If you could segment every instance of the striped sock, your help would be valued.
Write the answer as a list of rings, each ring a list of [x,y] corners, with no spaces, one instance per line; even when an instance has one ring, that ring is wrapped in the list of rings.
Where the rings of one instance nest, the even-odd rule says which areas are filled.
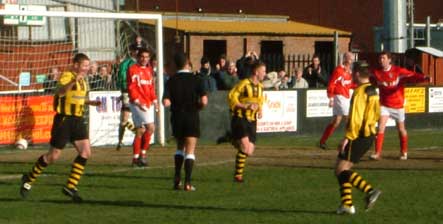
[[[365,193],[367,193],[371,191],[373,189],[371,185],[361,177],[358,173],[351,171],[352,173],[349,179],[349,182],[353,184],[352,185],[360,190]]]
[[[44,155],[40,156],[32,168],[31,172],[28,173],[27,176],[28,181],[26,182],[29,184],[34,183],[36,179],[43,171],[48,165],[44,160],[43,156]]]
[[[87,160],[79,155],[75,158],[75,159],[72,165],[71,173],[68,179],[68,181],[66,185],[67,188],[72,189],[76,189],[77,186],[80,179],[84,172],[84,170]]]
[[[247,156],[245,153],[239,150],[236,156],[235,167],[235,177],[241,177],[243,176],[245,164]]]
[[[352,171],[348,170],[344,170],[346,171],[342,171],[337,177],[339,183],[340,189],[340,193],[341,201],[342,205],[349,207],[353,206],[352,201],[352,185],[349,181],[349,178],[352,173]]]

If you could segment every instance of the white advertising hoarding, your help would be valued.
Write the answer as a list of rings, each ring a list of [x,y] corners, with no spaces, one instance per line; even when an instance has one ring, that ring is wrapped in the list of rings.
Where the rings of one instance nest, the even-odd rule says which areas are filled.
[[[89,99],[94,100],[99,100],[102,102],[102,106],[89,106],[89,135],[92,146],[113,145],[117,145],[118,141],[118,132],[120,121],[120,114],[121,106],[120,95],[121,95],[120,91],[94,91],[89,93]],[[123,140],[123,145],[132,145],[134,135],[132,131],[126,129],[125,134]]]
[[[297,91],[265,91],[264,93],[265,101],[263,105],[263,117],[257,121],[257,132],[261,133],[272,132],[293,132],[297,131]]]
[[[332,109],[329,105],[329,100],[327,96],[326,90],[307,90],[306,95],[306,117],[331,117],[332,115]]]
[[[443,88],[441,87],[436,87],[434,88],[430,88],[428,89],[429,93],[428,96],[429,97],[428,100],[429,104],[428,105],[428,112],[430,113],[434,113],[443,112]]]

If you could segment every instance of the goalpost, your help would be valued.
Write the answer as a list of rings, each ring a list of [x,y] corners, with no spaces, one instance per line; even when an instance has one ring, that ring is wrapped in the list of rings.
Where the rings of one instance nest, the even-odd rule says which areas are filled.
[[[136,36],[141,36],[149,48],[155,51],[157,63],[156,71],[157,77],[156,87],[159,103],[164,90],[163,75],[163,66],[164,62],[162,18],[160,14],[117,13],[73,11],[64,11],[62,7],[55,10],[39,11],[0,9],[0,15],[3,20],[0,24],[0,126],[2,130],[0,134],[0,144],[11,144],[19,138],[24,138],[34,143],[47,143],[50,135],[50,128],[48,122],[52,123],[52,97],[51,90],[54,86],[49,80],[55,73],[69,68],[72,63],[72,58],[75,53],[86,53],[98,66],[103,75],[100,84],[95,86],[100,90],[110,93],[116,93],[115,79],[119,61],[127,56],[129,46]],[[157,125],[159,137],[157,138],[162,147],[165,143],[165,126],[164,109],[160,102],[160,111]],[[43,25],[20,26],[2,24],[12,19],[22,20],[38,18],[45,20]],[[155,20],[155,27],[139,27],[138,20]],[[111,96],[113,109],[118,109],[118,102]],[[96,110],[108,110],[103,107]]]

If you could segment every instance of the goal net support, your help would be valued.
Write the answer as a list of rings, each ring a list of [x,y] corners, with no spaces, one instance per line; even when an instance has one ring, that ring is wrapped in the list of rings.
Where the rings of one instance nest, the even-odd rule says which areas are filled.
[[[156,87],[159,103],[164,90],[163,77],[163,39],[162,18],[160,14],[117,13],[101,12],[68,11],[64,8],[50,8],[46,11],[14,10],[6,8],[0,10],[0,57],[0,131],[0,145],[9,145],[22,138],[26,139],[30,144],[43,143],[49,143],[53,112],[53,91],[55,87],[55,82],[60,73],[70,68],[75,53],[84,53],[90,57],[92,62],[91,72],[88,76],[88,82],[91,88],[90,97],[103,99],[104,105],[98,108],[90,107],[87,113],[95,116],[89,118],[90,127],[96,131],[90,131],[91,143],[97,145],[104,144],[116,144],[118,132],[118,120],[121,108],[120,95],[116,82],[119,64],[128,54],[128,48],[135,40],[135,36],[141,36],[147,47],[153,51],[157,59],[156,76]],[[162,146],[165,142],[165,128],[164,109],[161,105],[157,120],[157,140]],[[155,26],[146,27],[139,26],[138,20],[150,20],[155,21]],[[115,139],[111,142],[103,143],[97,143],[110,136]],[[132,139],[126,139],[127,144],[132,143]],[[94,74],[101,78],[94,78]]]

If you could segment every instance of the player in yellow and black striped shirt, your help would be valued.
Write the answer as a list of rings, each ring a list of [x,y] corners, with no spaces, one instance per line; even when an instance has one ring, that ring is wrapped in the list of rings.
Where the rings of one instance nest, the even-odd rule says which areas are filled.
[[[236,168],[234,177],[234,181],[239,182],[243,182],[243,174],[246,158],[253,154],[256,140],[256,134],[257,118],[261,118],[262,106],[264,101],[263,92],[263,86],[261,82],[266,74],[266,64],[258,62],[252,68],[252,72],[251,77],[241,80],[229,93],[228,97],[229,105],[232,117],[231,124],[231,128],[234,147],[236,147],[238,151],[236,158]]]
[[[352,95],[348,122],[344,139],[339,147],[339,153],[336,164],[335,173],[340,186],[341,204],[337,211],[338,214],[355,214],[355,209],[352,203],[352,188],[355,187],[366,193],[366,209],[372,208],[382,191],[375,189],[357,173],[351,170],[352,166],[360,161],[360,158],[367,152],[374,142],[376,131],[376,124],[379,118],[380,110],[379,97],[375,86],[371,85],[369,81],[369,73],[367,64],[354,63],[353,73],[359,84]]]
[[[31,189],[31,185],[47,166],[57,160],[60,156],[62,150],[68,142],[72,143],[78,152],[78,156],[75,159],[72,165],[72,169],[66,185],[61,191],[75,202],[81,202],[82,200],[77,191],[77,185],[84,171],[87,159],[90,157],[91,153],[89,138],[83,116],[85,105],[93,105],[98,106],[102,103],[99,101],[91,101],[87,98],[88,86],[84,78],[87,74],[90,67],[90,59],[84,54],[79,53],[74,56],[72,71],[63,73],[59,81],[54,99],[54,107],[56,114],[54,117],[51,133],[50,148],[48,153],[41,155],[29,173],[23,175],[20,190],[20,195],[25,199]]]

